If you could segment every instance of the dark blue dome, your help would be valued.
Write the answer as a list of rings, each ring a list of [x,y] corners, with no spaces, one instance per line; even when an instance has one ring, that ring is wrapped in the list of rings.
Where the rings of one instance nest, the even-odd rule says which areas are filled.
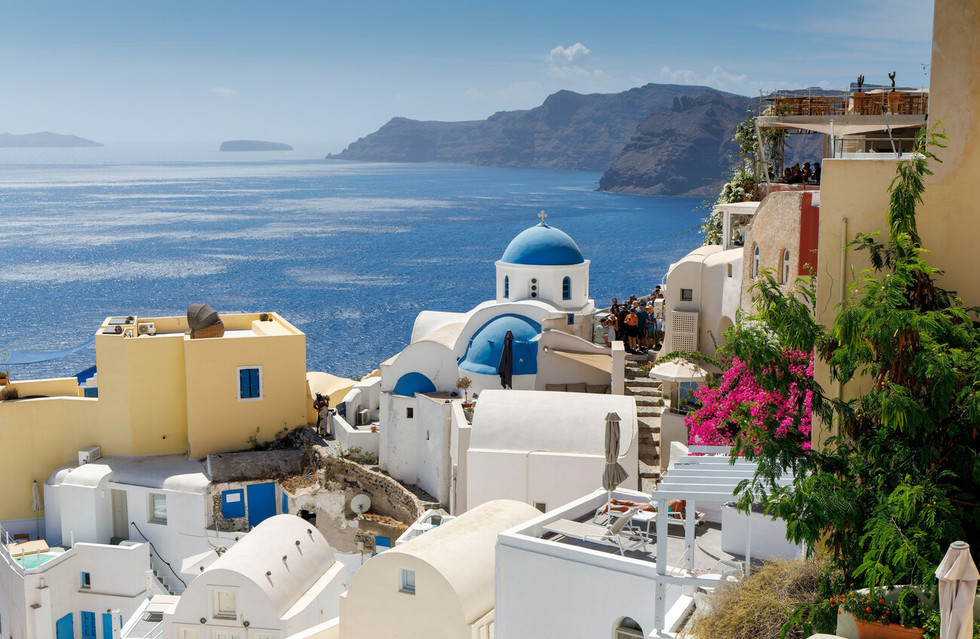
[[[513,333],[513,375],[536,374],[537,342],[541,332],[541,325],[524,316],[513,314],[506,314],[497,317],[484,324],[472,337],[465,354],[459,364],[459,368],[471,372],[492,375],[497,375],[505,336],[508,330]]]
[[[431,393],[436,391],[435,385],[429,378],[422,374],[417,372],[411,372],[401,376],[396,383],[393,391],[395,395],[413,396],[417,393]]]
[[[545,265],[552,266],[580,264],[585,261],[580,249],[571,237],[559,229],[541,223],[525,230],[516,236],[510,243],[502,256],[501,261],[506,263],[526,265]]]

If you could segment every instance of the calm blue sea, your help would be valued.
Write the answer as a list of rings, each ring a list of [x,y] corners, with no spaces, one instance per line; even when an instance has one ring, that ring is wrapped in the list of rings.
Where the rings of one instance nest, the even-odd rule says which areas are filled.
[[[308,368],[346,376],[364,374],[407,345],[415,315],[423,309],[465,311],[494,295],[494,262],[517,233],[538,222],[537,213],[544,208],[550,223],[572,235],[591,263],[591,292],[598,305],[606,305],[611,297],[650,293],[671,263],[700,243],[696,198],[651,198],[594,192],[599,173],[438,165],[362,164],[274,155],[206,153],[158,161],[116,157],[102,149],[81,149],[68,152],[7,150],[0,154],[0,349],[59,350],[89,340],[105,315],[183,315],[189,302],[206,302],[220,312],[278,311],[307,334]],[[14,377],[71,376],[95,362],[92,348],[57,362],[12,368]]]

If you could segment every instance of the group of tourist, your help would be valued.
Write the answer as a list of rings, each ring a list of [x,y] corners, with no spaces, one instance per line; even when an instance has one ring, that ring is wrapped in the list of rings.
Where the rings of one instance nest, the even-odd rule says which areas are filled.
[[[608,312],[603,312],[596,316],[597,322],[594,327],[593,343],[608,347],[617,339],[623,341],[627,352],[637,354],[645,353],[652,349],[659,349],[663,338],[664,330],[664,296],[659,284],[649,297],[638,299],[633,294],[625,303],[619,303],[617,298],[613,298]]]
[[[809,162],[804,162],[802,168],[798,162],[792,167],[785,168],[783,174],[781,181],[787,184],[819,184],[821,179],[821,166],[819,162],[815,162],[812,167]]]

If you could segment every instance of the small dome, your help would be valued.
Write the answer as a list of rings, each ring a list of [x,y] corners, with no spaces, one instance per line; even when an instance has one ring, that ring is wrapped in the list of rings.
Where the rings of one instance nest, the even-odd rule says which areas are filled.
[[[505,263],[525,265],[545,265],[552,266],[580,264],[585,261],[580,249],[571,237],[559,229],[549,226],[543,222],[527,229],[516,236],[507,247],[501,259]]]
[[[418,393],[431,393],[436,391],[435,385],[429,378],[422,374],[417,372],[411,372],[401,376],[396,383],[393,391],[395,395],[410,396],[414,396]]]
[[[497,375],[505,336],[508,330],[512,332],[514,337],[513,348],[513,375],[536,374],[537,341],[541,332],[540,324],[524,316],[513,314],[505,314],[491,320],[478,329],[471,339],[464,356],[458,365],[460,369],[476,373],[491,375]]]

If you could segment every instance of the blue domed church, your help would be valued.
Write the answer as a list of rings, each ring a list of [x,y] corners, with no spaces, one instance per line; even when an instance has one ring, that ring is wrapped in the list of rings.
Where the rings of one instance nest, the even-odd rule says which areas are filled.
[[[379,455],[381,467],[401,481],[418,484],[439,498],[449,490],[444,464],[427,464],[425,450],[448,450],[453,428],[452,410],[462,411],[457,381],[466,376],[472,383],[465,395],[471,400],[487,389],[502,389],[498,368],[508,332],[512,334],[512,389],[525,390],[608,393],[611,385],[611,361],[608,350],[591,344],[595,306],[589,295],[589,262],[570,235],[542,221],[518,234],[509,242],[495,266],[496,277],[494,297],[465,313],[422,311],[415,321],[409,346],[381,365],[379,420],[380,440]]]

